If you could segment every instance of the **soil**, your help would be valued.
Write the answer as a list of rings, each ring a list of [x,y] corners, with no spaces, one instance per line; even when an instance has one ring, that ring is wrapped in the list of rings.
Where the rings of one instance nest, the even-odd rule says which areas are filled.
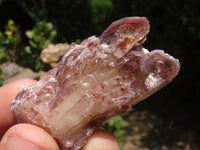
[[[124,116],[123,115],[124,120],[128,122],[130,124],[130,128],[125,137],[126,141],[126,143],[123,149],[124,150],[199,150],[198,146],[195,139],[195,133],[191,130],[184,130],[184,128],[178,126],[174,121],[167,119],[164,117],[147,109],[144,110],[140,109],[139,110],[133,109],[130,113]]]

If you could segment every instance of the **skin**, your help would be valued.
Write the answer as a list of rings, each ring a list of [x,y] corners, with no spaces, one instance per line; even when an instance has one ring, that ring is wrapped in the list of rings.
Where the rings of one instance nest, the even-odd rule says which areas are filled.
[[[37,81],[30,79],[21,79],[5,85],[0,88],[0,140],[1,138],[0,145],[0,150],[28,150],[26,149],[33,150],[59,150],[59,148],[56,142],[51,136],[50,134],[43,130],[43,129],[33,125],[29,124],[17,124],[15,117],[11,114],[10,109],[10,105],[12,101],[16,96],[19,91],[24,88],[31,85]],[[87,144],[81,149],[84,150],[120,150],[118,141],[117,140],[112,134],[104,130],[97,130],[88,140]]]

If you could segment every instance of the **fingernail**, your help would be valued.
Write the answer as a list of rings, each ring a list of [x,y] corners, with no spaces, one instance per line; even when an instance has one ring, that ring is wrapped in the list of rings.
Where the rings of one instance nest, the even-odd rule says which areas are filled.
[[[9,135],[7,138],[6,142],[5,140],[5,145],[4,150],[42,150],[39,146],[35,145],[24,139],[23,139],[20,137],[13,135]]]
[[[118,142],[107,139],[102,138],[98,138],[94,137],[95,138],[91,138],[87,143],[83,149],[84,150],[95,150],[93,149],[98,150],[103,150],[101,149],[106,150],[120,150],[120,146],[119,146]]]

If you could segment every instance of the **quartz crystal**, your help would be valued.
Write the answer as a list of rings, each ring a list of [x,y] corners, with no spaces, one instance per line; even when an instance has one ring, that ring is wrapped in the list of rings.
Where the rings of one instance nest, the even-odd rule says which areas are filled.
[[[148,20],[144,17],[126,17],[114,22],[98,37],[92,36],[85,40],[79,45],[72,43],[70,47],[60,61],[57,67],[47,72],[42,79],[30,87],[23,89],[13,101],[11,106],[11,110],[16,116],[19,123],[30,123],[43,128],[53,136],[62,150],[79,150],[86,142],[88,137],[97,129],[101,126],[104,121],[113,116],[130,111],[133,105],[146,98],[170,82],[177,75],[180,68],[179,61],[166,53],[162,50],[154,50],[150,52],[142,46],[150,27]]]

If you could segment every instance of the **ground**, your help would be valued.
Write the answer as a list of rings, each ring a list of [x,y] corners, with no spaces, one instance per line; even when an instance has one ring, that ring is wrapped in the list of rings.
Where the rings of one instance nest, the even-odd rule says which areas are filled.
[[[155,113],[153,113],[147,109],[146,110],[138,109],[133,109],[130,113],[125,115],[123,117],[126,121],[130,123],[130,129],[127,133],[125,137],[127,142],[124,147],[123,150],[198,150],[198,148],[193,135],[194,133],[191,131],[184,131],[183,128],[179,128],[173,121],[166,121],[166,119],[162,117]]]

